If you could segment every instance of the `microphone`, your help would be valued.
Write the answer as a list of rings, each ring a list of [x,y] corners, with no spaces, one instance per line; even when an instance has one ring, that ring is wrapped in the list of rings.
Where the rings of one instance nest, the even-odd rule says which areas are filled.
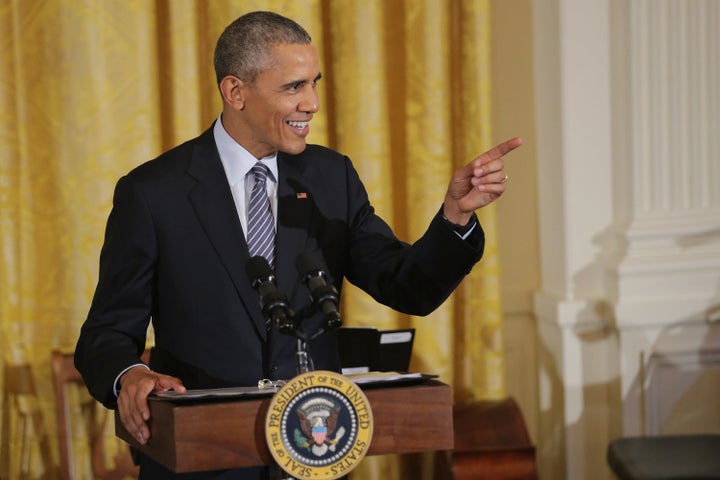
[[[339,327],[342,323],[338,310],[338,293],[334,286],[327,284],[323,268],[323,264],[319,257],[313,252],[308,251],[300,254],[296,259],[296,266],[302,280],[310,290],[311,298],[315,306],[325,317],[327,321],[327,326],[332,328]]]
[[[276,325],[281,333],[291,335],[295,335],[295,324],[292,318],[292,313],[289,308],[287,298],[281,292],[277,290],[274,276],[267,260],[261,256],[254,256],[247,261],[246,266],[246,273],[251,282],[252,287],[257,291],[260,296],[260,306],[267,320]]]

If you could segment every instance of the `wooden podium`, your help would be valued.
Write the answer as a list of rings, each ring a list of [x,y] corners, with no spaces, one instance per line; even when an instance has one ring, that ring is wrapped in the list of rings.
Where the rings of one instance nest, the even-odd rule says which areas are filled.
[[[192,402],[150,399],[149,405],[151,413],[150,428],[152,436],[147,445],[141,445],[125,430],[116,414],[116,435],[137,449],[176,473],[267,465],[274,463],[266,442],[264,428],[270,397],[258,398],[238,398]],[[418,384],[364,387],[363,390],[371,406],[374,422],[373,435],[367,455],[410,453],[453,449],[453,420],[451,388],[447,385],[433,380],[426,380]]]

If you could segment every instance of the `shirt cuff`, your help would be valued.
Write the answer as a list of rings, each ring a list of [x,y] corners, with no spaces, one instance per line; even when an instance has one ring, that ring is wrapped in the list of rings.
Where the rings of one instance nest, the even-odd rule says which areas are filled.
[[[469,225],[471,225],[469,229],[464,233],[462,233],[457,230],[455,230],[455,232],[461,239],[466,240],[472,233],[476,227],[477,226],[477,222],[473,220]]]
[[[453,229],[453,230],[461,239],[466,240],[472,233],[478,225],[477,217],[474,213],[468,224],[464,225],[458,225],[452,222],[441,213],[441,216],[444,222]]]
[[[119,381],[123,374],[127,372],[129,370],[137,366],[141,366],[145,368],[149,371],[150,369],[148,366],[143,363],[138,363],[130,366],[125,369],[118,374],[113,384],[113,392],[116,398],[118,396],[120,388]]]

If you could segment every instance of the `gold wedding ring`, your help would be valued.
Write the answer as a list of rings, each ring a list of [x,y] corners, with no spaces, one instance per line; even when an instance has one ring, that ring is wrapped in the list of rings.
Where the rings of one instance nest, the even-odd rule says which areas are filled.
[[[507,182],[509,178],[508,175],[505,175],[504,179],[501,180],[500,183],[503,184]]]

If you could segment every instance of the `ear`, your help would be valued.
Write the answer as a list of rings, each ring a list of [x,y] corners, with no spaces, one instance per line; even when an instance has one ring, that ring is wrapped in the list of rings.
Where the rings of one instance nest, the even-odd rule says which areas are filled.
[[[232,108],[236,110],[243,110],[245,101],[244,96],[244,82],[237,77],[232,75],[228,75],[221,80],[219,84],[219,88],[224,102]]]

